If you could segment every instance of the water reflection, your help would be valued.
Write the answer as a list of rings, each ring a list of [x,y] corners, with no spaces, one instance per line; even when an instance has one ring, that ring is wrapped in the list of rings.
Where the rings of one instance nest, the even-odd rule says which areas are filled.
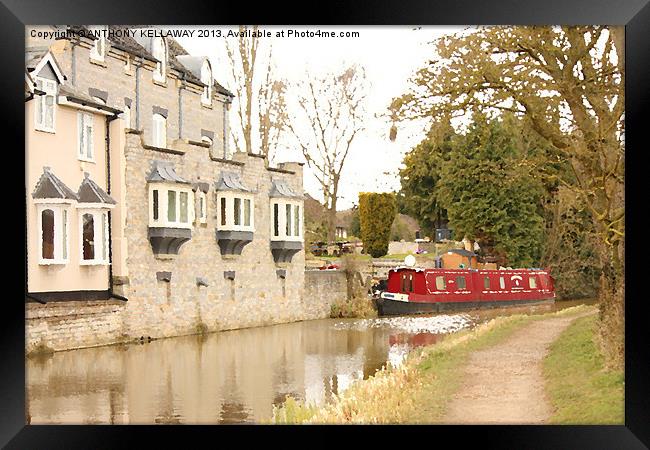
[[[288,395],[320,405],[358,379],[366,378],[388,362],[398,366],[412,347],[436,343],[443,334],[455,330],[447,325],[451,322],[458,324],[455,329],[471,326],[495,316],[520,312],[541,312],[573,305],[559,303],[553,306],[481,311],[452,316],[411,317],[388,321],[381,319],[370,321],[328,319],[161,340],[141,345],[115,346],[58,352],[48,358],[27,359],[27,381],[28,417],[31,423],[98,423],[121,424],[181,423],[198,424],[261,422],[272,417],[272,405],[282,403]],[[422,329],[424,323],[433,328]]]

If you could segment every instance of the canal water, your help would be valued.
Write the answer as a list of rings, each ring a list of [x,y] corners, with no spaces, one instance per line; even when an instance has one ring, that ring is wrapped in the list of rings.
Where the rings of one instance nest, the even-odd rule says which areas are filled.
[[[494,317],[519,313],[542,313],[590,302],[586,301],[563,301],[550,305],[471,311],[453,314],[362,319],[326,319],[158,340],[144,344],[109,346],[60,352],[49,356],[26,360],[27,378],[27,416],[30,424],[86,424],[90,423],[125,424],[183,423],[188,424],[259,423],[271,419],[273,406],[282,403],[288,395],[315,404],[326,402],[333,394],[342,392],[356,380],[369,377],[385,364],[399,365],[409,350],[416,346],[434,344],[453,332],[469,328]]]

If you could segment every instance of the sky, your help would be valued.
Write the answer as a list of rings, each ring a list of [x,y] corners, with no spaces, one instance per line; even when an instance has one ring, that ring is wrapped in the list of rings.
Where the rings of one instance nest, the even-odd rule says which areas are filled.
[[[367,114],[366,129],[354,140],[343,170],[339,188],[340,196],[337,210],[347,209],[357,202],[359,192],[386,192],[400,189],[398,170],[404,155],[425,136],[422,124],[413,124],[405,128],[400,127],[397,139],[392,143],[387,137],[390,125],[382,115],[386,114],[388,106],[393,98],[407,92],[410,78],[433,54],[430,42],[444,35],[460,31],[467,27],[419,27],[415,26],[401,27],[304,27],[282,26],[265,27],[261,26],[259,30],[269,30],[273,36],[264,40],[272,44],[276,74],[290,83],[298,81],[311,73],[321,73],[334,72],[349,64],[356,63],[364,67],[369,85],[369,93],[366,105]],[[213,75],[221,84],[233,91],[234,87],[228,84],[230,68],[225,45],[228,27],[203,27],[188,27],[221,31],[221,37],[204,37],[176,38],[190,54],[209,56],[213,69]],[[292,30],[300,33],[306,30],[314,32],[318,30],[329,32],[358,31],[359,37],[275,37],[277,31],[285,30],[285,36]],[[315,198],[322,199],[317,182],[309,168],[305,165],[304,189]],[[305,161],[296,146],[280,149],[274,161]],[[297,110],[290,110],[288,115],[297,114]],[[232,106],[231,115],[235,114],[236,105]]]

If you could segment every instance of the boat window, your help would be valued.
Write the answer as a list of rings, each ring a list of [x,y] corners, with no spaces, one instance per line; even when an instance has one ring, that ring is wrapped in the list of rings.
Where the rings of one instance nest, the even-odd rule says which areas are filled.
[[[501,276],[500,279],[500,287],[501,289],[505,289],[505,281],[503,276]]]
[[[485,290],[489,290],[491,288],[490,283],[490,278],[489,276],[485,276],[484,279],[484,288]]]
[[[436,289],[439,290],[446,290],[446,285],[444,276],[437,276],[436,279]]]
[[[401,292],[413,292],[413,275],[411,274],[402,274],[401,279]]]
[[[465,276],[457,276],[456,279],[457,289],[466,289],[466,280]]]
[[[534,276],[529,278],[529,282],[530,288],[534,289],[537,288],[537,285],[535,277]]]

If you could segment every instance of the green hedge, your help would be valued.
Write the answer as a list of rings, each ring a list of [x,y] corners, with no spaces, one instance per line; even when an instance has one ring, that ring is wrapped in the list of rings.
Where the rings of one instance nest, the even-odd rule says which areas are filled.
[[[365,251],[373,257],[380,257],[387,254],[391,228],[397,212],[397,205],[396,198],[394,193],[359,193],[359,216],[361,232],[361,239],[363,243]]]

